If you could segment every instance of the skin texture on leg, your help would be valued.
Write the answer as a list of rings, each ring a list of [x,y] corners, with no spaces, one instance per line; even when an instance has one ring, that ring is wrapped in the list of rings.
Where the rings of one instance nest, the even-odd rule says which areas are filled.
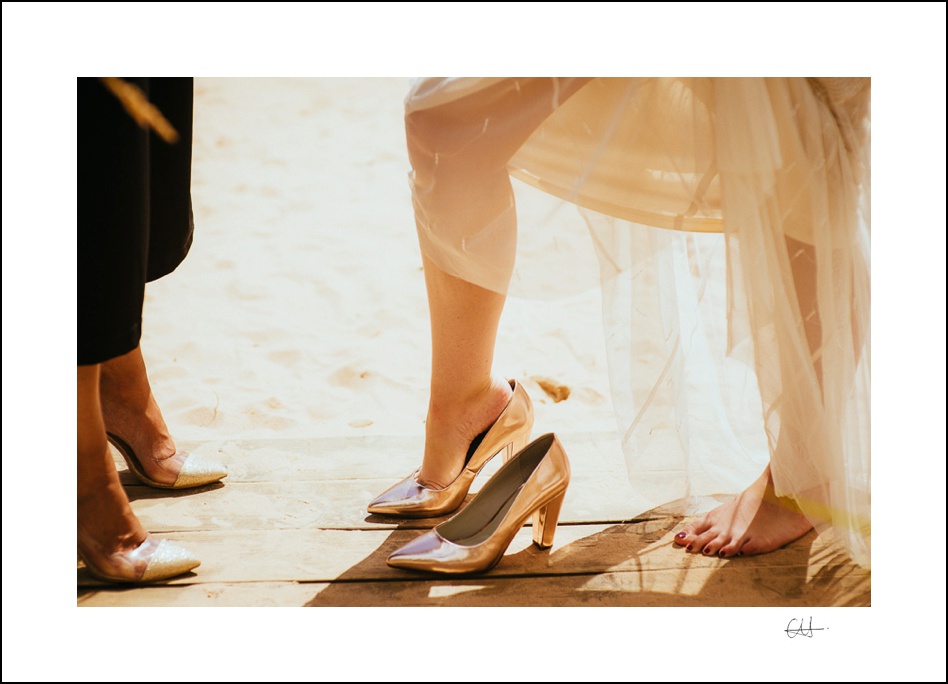
[[[149,477],[161,483],[170,484],[174,483],[186,457],[178,452],[151,389],[140,345],[132,351],[101,364],[100,388],[102,412],[106,430],[122,439],[134,450]]]
[[[139,576],[144,572],[148,559],[147,554],[127,554],[145,545],[147,534],[132,511],[127,497],[118,477],[112,457],[108,449],[99,396],[100,369],[98,365],[77,367],[77,533],[79,547],[84,557],[92,561],[101,571],[118,576]]]
[[[406,131],[412,171],[413,198],[419,234],[438,234],[437,239],[476,239],[488,225],[492,236],[500,236],[502,247],[491,265],[508,279],[512,270],[516,243],[516,218],[512,187],[507,168],[508,160],[559,102],[570,96],[585,82],[579,78],[561,84],[551,79],[521,79],[514,86],[510,82],[438,107],[414,111],[406,116]],[[424,461],[417,480],[433,489],[450,484],[461,471],[470,442],[497,419],[513,393],[505,378],[492,375],[493,351],[505,296],[449,274],[427,254],[423,255],[432,337],[432,369]]]

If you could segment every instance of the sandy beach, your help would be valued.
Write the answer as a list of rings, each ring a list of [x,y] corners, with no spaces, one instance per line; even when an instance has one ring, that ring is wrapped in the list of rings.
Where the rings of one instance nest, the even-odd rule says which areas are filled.
[[[423,276],[408,187],[402,104],[408,79],[197,79],[195,89],[193,197],[196,232],[191,254],[177,271],[147,288],[142,346],[157,398],[174,433],[180,440],[209,440],[420,435],[426,410],[430,346]],[[495,369],[524,383],[536,404],[536,433],[549,430],[589,432],[615,430],[608,386],[598,289],[550,302],[510,299],[502,320]],[[557,402],[541,389],[537,378],[570,388],[568,400]]]

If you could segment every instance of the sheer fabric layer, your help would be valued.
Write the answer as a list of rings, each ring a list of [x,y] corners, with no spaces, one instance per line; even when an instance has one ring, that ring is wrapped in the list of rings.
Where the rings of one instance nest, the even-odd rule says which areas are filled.
[[[445,271],[494,291],[545,298],[601,283],[613,398],[636,501],[630,514],[661,506],[691,513],[707,506],[706,496],[741,491],[770,459],[778,494],[792,496],[821,532],[830,529],[858,563],[869,564],[869,395],[870,373],[869,306],[869,79],[634,79],[426,79],[415,84],[406,101],[406,126],[412,163],[412,191],[421,250]],[[583,252],[598,258],[598,277],[583,266]]]

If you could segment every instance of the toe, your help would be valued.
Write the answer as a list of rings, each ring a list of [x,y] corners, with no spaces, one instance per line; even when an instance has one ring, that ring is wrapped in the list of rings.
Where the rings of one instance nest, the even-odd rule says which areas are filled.
[[[704,554],[706,549],[719,535],[717,530],[712,528],[701,534],[696,535],[690,542],[688,546],[690,550],[696,553]]]
[[[694,533],[693,526],[689,525],[677,533],[674,538],[674,543],[680,546],[687,546],[694,537]]]
[[[740,544],[736,555],[743,556],[748,556],[755,555],[760,552],[759,544],[757,544],[753,538],[744,538]]]
[[[686,550],[691,551],[700,550],[707,541],[706,537],[712,527],[712,523],[706,515],[698,520],[685,526],[674,538],[675,543],[686,548]]]
[[[713,520],[707,515],[705,515],[690,525],[686,529],[691,529],[693,535],[699,536],[707,533],[714,525]]]
[[[722,545],[717,552],[718,556],[726,558],[734,556],[738,554],[741,548],[740,540],[732,540]]]
[[[729,537],[719,534],[706,544],[702,550],[703,555],[715,556],[719,555],[720,550],[727,545],[730,540]]]

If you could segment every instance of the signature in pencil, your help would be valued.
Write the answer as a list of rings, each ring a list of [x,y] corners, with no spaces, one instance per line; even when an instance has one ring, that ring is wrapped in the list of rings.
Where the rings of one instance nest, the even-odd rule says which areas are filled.
[[[807,623],[806,619],[800,618],[793,618],[788,624],[786,629],[784,630],[789,638],[802,637],[813,638],[814,632],[828,630],[828,628],[816,628],[812,626],[812,617],[809,617]]]

